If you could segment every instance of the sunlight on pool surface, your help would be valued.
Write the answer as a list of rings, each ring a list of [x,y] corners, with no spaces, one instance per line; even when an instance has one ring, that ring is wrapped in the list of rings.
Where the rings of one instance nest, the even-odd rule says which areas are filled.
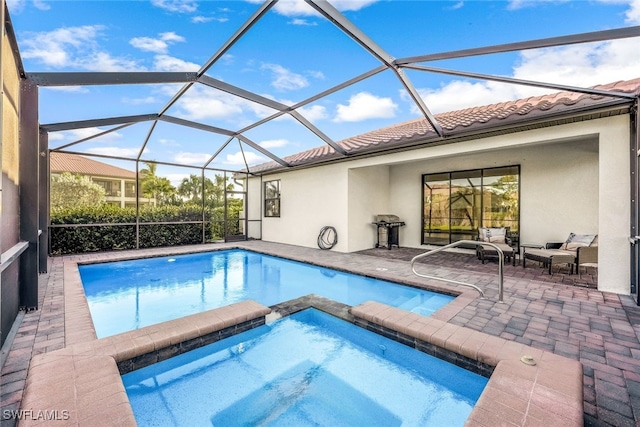
[[[78,266],[97,335],[101,338],[249,299],[269,306],[313,293],[349,305],[357,305],[369,299],[425,315],[429,315],[452,300],[450,296],[357,275],[244,250],[226,250],[194,254],[85,265]]]
[[[123,382],[139,425],[311,425],[334,426],[374,425],[385,426],[463,426],[488,380],[481,376],[316,310],[308,309],[275,322],[124,375]]]

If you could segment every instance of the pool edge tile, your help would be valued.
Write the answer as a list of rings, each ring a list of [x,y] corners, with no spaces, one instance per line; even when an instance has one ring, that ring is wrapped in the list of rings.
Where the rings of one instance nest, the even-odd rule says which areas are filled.
[[[100,339],[85,340],[59,350],[35,356],[27,376],[21,408],[25,410],[43,411],[67,411],[61,419],[49,420],[46,425],[137,425],[121,377],[121,365],[134,358],[153,355],[147,359],[155,362],[164,357],[190,350],[181,345],[199,333],[193,322],[199,316],[206,321],[216,317],[207,312],[193,314],[194,318],[189,320],[177,319],[163,323],[161,330],[149,327]],[[237,332],[264,324],[264,317],[272,310],[253,301],[247,301],[234,304],[225,310],[225,322],[219,321],[215,323],[213,334],[217,334],[216,340],[223,338],[222,333],[232,335]],[[43,425],[40,419],[22,421],[21,426]]]
[[[399,331],[424,343],[416,342],[416,348],[430,353],[435,345],[436,354],[439,348],[493,367],[488,383],[464,426],[536,425],[534,421],[543,417],[545,421],[545,427],[563,427],[567,425],[583,425],[583,390],[582,363],[522,344],[509,341],[435,319],[425,322],[416,320],[408,325],[402,320],[394,324],[393,319],[405,319],[400,309],[388,306],[386,310],[378,304],[365,303],[350,309],[356,320],[369,318],[368,322]],[[523,356],[531,356],[537,363],[533,367],[519,360]],[[551,417],[541,414],[541,408],[548,408],[559,416]],[[511,404],[507,405],[497,400],[497,395]],[[375,310],[378,315],[373,315],[369,310]]]

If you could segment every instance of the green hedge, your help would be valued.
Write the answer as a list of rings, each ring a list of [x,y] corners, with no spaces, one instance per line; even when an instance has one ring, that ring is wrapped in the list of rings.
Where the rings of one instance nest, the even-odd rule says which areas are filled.
[[[128,249],[136,249],[136,225],[116,225],[136,222],[135,208],[121,208],[109,205],[94,207],[81,206],[72,208],[54,209],[51,213],[51,225],[74,224],[115,224],[113,225],[66,227],[52,227],[50,233],[52,254],[67,254]],[[147,207],[140,209],[139,247],[144,248],[202,243],[202,224],[180,223],[184,221],[202,221],[202,208],[194,205],[177,206]],[[205,242],[224,238],[224,208],[205,208],[205,220],[207,224],[205,231]],[[238,209],[228,209],[228,234],[239,234]],[[173,224],[144,224],[150,222],[177,222]]]

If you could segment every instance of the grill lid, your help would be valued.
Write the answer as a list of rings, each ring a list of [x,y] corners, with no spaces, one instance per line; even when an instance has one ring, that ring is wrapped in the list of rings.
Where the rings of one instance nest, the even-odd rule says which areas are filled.
[[[378,214],[376,217],[376,222],[399,222],[400,218],[396,215],[390,214]]]

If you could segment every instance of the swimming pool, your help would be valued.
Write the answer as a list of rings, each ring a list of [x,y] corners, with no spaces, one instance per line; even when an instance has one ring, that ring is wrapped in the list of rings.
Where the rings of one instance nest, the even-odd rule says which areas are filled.
[[[274,322],[124,375],[122,379],[137,421],[139,425],[250,425],[395,426],[463,426],[488,379],[314,309],[308,309]]]
[[[249,251],[236,249],[184,255],[84,265],[78,266],[97,336],[101,338],[249,299],[269,306],[313,293],[349,305],[357,305],[369,299],[421,314],[428,315],[451,301],[453,297],[393,283]]]

